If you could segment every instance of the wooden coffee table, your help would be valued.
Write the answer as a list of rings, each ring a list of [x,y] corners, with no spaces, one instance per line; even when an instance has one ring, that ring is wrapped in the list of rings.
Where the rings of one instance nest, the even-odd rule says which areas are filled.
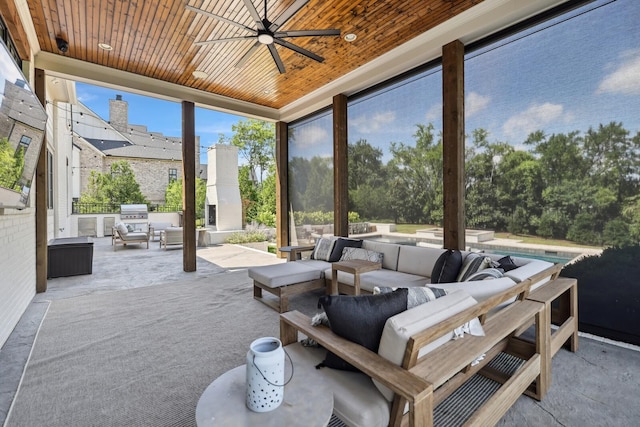
[[[332,279],[330,288],[328,294],[335,295],[339,293],[352,293],[350,287],[346,286],[340,287],[338,280],[338,271],[349,273],[354,275],[353,295],[360,295],[360,274],[367,272],[381,269],[381,263],[378,263],[366,260],[353,259],[355,260],[345,260],[332,263]]]
[[[272,411],[260,413],[249,410],[246,406],[246,365],[242,365],[225,373],[210,384],[199,399],[196,409],[196,423],[198,427],[229,426],[272,426],[276,427],[287,426],[323,427],[329,424],[333,410],[333,394],[320,376],[304,376],[294,374],[293,378],[285,387],[283,401],[279,407]],[[286,361],[285,380],[290,377],[290,365]]]

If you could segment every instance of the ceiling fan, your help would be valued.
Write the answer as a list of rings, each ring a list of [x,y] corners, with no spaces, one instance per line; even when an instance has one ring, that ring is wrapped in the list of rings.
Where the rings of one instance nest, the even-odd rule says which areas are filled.
[[[325,58],[287,41],[283,38],[326,36],[339,36],[341,31],[336,29],[316,30],[300,30],[278,31],[280,27],[284,24],[309,2],[309,0],[297,0],[279,16],[273,21],[268,20],[267,9],[267,0],[264,1],[264,15],[262,19],[251,0],[243,0],[244,4],[255,23],[257,28],[252,28],[212,13],[187,5],[186,9],[190,10],[240,28],[251,33],[247,35],[213,40],[197,41],[194,44],[199,46],[216,43],[238,41],[250,39],[257,39],[254,44],[234,66],[241,68],[260,46],[265,45],[268,49],[280,73],[285,73],[285,68],[276,48],[275,43],[322,63]]]

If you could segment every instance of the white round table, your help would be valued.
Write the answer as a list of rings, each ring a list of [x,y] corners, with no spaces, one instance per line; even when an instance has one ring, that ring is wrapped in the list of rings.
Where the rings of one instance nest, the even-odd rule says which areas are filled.
[[[274,410],[261,413],[251,411],[246,406],[246,365],[242,365],[225,373],[210,384],[199,399],[196,409],[196,422],[198,427],[227,426],[275,426],[279,427],[286,426],[323,427],[329,424],[333,409],[333,394],[319,375],[294,375],[291,381],[285,387],[282,405]],[[285,374],[285,379],[289,378],[290,369],[288,365]]]

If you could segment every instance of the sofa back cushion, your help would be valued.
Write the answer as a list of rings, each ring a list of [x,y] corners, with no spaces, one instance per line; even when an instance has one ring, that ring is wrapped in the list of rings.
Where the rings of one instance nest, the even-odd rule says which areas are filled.
[[[426,277],[430,277],[434,266],[439,256],[445,251],[442,249],[426,248],[417,246],[399,245],[399,251],[397,271],[413,274]]]
[[[388,243],[377,242],[369,240],[364,240],[361,248],[368,250],[383,253],[382,268],[385,269],[397,271],[399,250],[401,245]]]
[[[476,300],[464,291],[458,290],[428,303],[419,305],[389,318],[384,327],[378,350],[378,354],[398,366],[402,366],[407,344],[410,337],[476,304]],[[453,338],[453,330],[419,349],[419,358]],[[375,385],[388,401],[392,402],[394,395],[393,391],[377,381],[373,380]]]

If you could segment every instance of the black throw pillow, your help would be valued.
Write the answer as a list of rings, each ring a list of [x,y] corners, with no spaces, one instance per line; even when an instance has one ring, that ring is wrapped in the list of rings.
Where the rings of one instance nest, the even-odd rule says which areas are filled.
[[[339,261],[342,255],[343,250],[345,247],[349,247],[362,248],[363,240],[343,238],[342,237],[337,239],[334,245],[333,249],[329,258],[327,262],[334,262]]]
[[[506,272],[512,270],[519,268],[518,267],[511,256],[506,256],[498,260],[499,267],[505,271]]]
[[[384,294],[352,296],[348,295],[327,295],[320,298],[318,305],[324,308],[332,330],[336,335],[361,345],[372,351],[377,352],[386,320],[391,317],[407,309],[407,288]],[[356,371],[359,370],[328,350],[324,363],[318,365],[336,369]]]
[[[434,265],[431,276],[431,283],[449,283],[456,282],[457,277],[463,263],[461,251],[448,249],[446,252],[442,253]]]

